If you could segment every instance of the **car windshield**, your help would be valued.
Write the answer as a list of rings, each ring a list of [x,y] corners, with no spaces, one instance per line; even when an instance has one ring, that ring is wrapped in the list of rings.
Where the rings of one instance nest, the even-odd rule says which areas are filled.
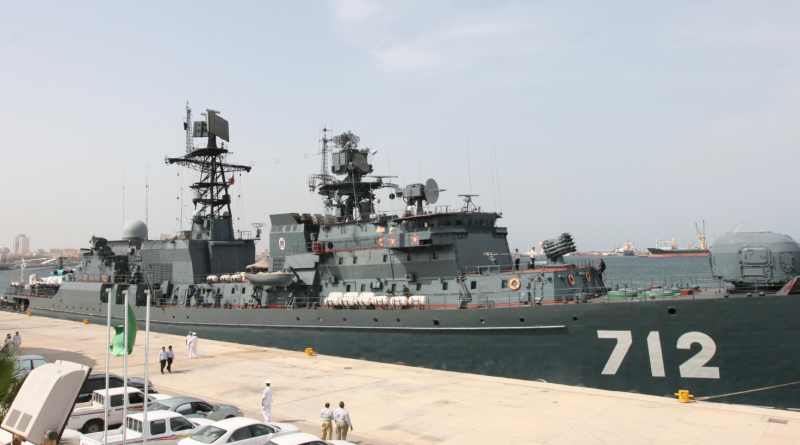
[[[150,404],[147,410],[150,411],[160,411],[164,410],[165,411],[170,409],[166,406],[162,404],[158,403],[152,403],[154,404]]]
[[[212,426],[207,426],[190,437],[192,439],[201,443],[210,444],[214,442],[222,436],[226,434],[228,431]]]

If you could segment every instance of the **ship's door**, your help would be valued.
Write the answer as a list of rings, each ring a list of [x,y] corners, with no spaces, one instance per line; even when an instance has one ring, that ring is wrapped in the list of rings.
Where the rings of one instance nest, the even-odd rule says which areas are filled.
[[[746,247],[741,250],[742,268],[742,277],[765,277],[765,268],[771,264],[771,257],[769,249],[765,247]]]

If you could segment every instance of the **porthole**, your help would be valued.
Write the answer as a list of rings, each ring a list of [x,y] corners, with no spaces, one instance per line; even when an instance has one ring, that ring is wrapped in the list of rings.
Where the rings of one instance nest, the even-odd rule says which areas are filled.
[[[343,321],[345,322],[348,320],[345,318],[343,318]]]
[[[667,313],[672,316],[676,315],[677,311],[676,308],[672,307],[669,307]]]
[[[375,322],[378,322],[378,319],[377,318],[373,318],[374,323]]]
[[[439,326],[440,324],[439,320],[438,319],[434,319],[433,322],[433,323],[435,326]]]
[[[522,324],[523,322],[524,324],[525,320],[524,318],[520,318],[519,320]]]
[[[399,323],[401,320],[398,318],[395,320]]]
[[[578,321],[578,317],[576,316],[574,316],[572,317],[573,321],[577,322]]]
[[[318,321],[322,322],[321,321],[321,317],[318,317]]]
[[[295,320],[300,321],[300,318],[298,317],[295,318],[297,319]]]
[[[481,324],[485,324],[485,319],[480,319]]]

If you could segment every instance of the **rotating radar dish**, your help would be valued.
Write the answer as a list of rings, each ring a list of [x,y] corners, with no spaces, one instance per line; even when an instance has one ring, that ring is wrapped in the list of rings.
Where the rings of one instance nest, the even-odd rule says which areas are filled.
[[[430,204],[435,204],[438,200],[440,190],[441,191],[436,181],[431,178],[426,181],[424,190],[425,198]]]

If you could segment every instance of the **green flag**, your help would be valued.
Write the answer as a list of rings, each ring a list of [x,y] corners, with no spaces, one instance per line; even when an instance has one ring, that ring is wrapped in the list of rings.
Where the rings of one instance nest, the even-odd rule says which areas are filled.
[[[124,354],[125,346],[124,329],[124,325],[120,325],[115,327],[114,325],[115,335],[109,348],[111,352],[114,356],[120,356]],[[133,311],[128,304],[127,308],[128,326],[128,355],[132,352],[135,342],[138,325]]]

